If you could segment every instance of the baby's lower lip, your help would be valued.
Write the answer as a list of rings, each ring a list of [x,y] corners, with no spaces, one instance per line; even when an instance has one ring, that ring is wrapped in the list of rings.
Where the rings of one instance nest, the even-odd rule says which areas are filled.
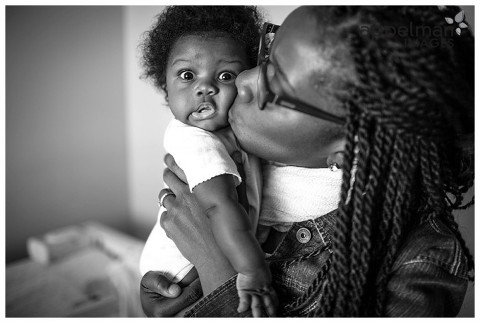
[[[201,103],[197,108],[197,110],[192,113],[191,114],[192,119],[196,121],[200,121],[210,119],[214,117],[216,113],[216,109],[215,108],[212,104],[208,103]]]

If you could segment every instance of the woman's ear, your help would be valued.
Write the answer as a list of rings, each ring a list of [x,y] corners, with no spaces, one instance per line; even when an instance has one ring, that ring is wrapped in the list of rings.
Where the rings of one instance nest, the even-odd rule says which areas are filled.
[[[342,151],[338,151],[331,154],[327,157],[327,166],[331,169],[329,170],[335,171],[342,168],[343,167],[344,157],[344,152]]]

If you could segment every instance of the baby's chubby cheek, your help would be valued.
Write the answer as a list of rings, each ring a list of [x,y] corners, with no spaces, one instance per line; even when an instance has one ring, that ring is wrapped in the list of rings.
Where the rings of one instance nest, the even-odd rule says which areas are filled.
[[[197,123],[195,124],[190,124],[190,125],[198,127],[208,131],[215,131],[229,126],[229,124],[227,120],[228,119],[224,117],[222,118],[217,118],[209,120],[205,120]]]

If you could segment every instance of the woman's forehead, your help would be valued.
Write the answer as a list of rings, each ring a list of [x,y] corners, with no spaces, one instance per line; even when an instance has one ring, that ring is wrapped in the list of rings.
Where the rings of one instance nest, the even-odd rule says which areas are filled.
[[[307,8],[301,7],[291,13],[285,20],[279,29],[277,33],[281,34],[285,33],[284,37],[288,38],[297,36],[298,37],[303,37],[308,35],[310,31],[318,31],[317,28],[318,23],[317,20],[317,15]]]
[[[304,73],[310,74],[313,70],[318,69],[318,64],[323,63],[322,54],[323,50],[316,40],[318,36],[315,27],[317,25],[315,20],[311,19],[311,15],[305,16],[303,12],[296,11],[288,16],[284,23],[279,29],[275,35],[275,39],[272,45],[270,59],[286,75],[289,81],[293,81],[297,76],[302,75],[301,77],[308,76]]]
[[[271,59],[276,62],[283,72],[289,75],[288,80],[294,82],[295,77],[306,77],[312,74],[320,74],[326,76],[340,76],[349,79],[355,78],[353,65],[348,44],[344,42],[333,25],[328,19],[322,19],[321,13],[317,10],[313,11],[307,8],[301,7],[288,16],[276,34],[274,43],[272,44]]]
[[[287,17],[284,22],[280,27],[275,36],[275,39],[272,45],[272,53],[274,53],[276,47],[280,47],[279,51],[281,52],[289,50],[293,52],[297,51],[298,49],[302,50],[305,48],[311,47],[318,42],[318,37],[321,32],[318,28],[317,18],[305,8],[299,8]]]

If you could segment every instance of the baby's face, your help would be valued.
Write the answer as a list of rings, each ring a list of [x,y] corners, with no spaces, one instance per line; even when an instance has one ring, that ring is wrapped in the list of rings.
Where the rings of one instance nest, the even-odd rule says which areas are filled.
[[[236,96],[237,92],[235,81],[237,75],[248,67],[245,49],[229,37],[214,37],[186,36],[177,40],[170,54],[167,64],[166,80],[169,106],[176,119],[184,123],[210,131],[218,130],[228,125],[228,111]]]

